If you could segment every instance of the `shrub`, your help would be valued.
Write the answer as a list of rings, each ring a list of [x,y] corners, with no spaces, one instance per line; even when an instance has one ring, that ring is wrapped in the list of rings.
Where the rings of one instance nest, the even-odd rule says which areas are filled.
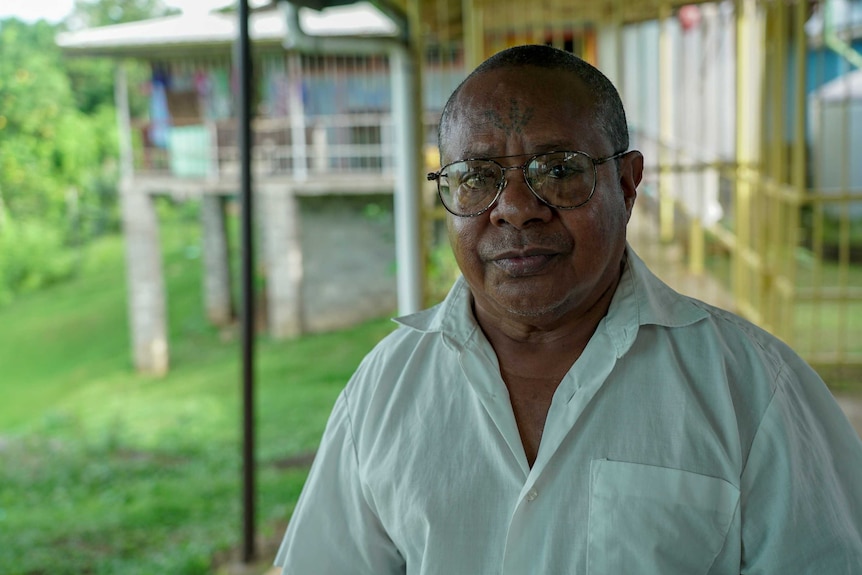
[[[62,233],[40,220],[30,220],[18,221],[0,216],[0,305],[7,304],[18,294],[38,289],[70,277],[74,270],[74,253],[63,245]]]

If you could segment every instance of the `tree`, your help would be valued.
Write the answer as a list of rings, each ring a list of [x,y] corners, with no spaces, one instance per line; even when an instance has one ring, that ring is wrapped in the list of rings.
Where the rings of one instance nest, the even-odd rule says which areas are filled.
[[[179,13],[176,9],[167,7],[162,0],[75,0],[74,10],[63,24],[68,29],[89,28],[149,19]],[[86,114],[96,113],[100,106],[114,106],[114,62],[105,58],[75,58],[68,60],[66,66],[78,108]],[[145,78],[146,72],[142,65],[132,65],[128,71],[132,80]],[[133,109],[139,109],[143,104],[139,102],[132,102]]]
[[[61,28],[43,21],[30,25],[11,19],[0,21],[0,304],[10,300],[15,293],[57,281],[72,273],[75,251],[70,248],[117,226],[117,145],[114,107],[113,62],[95,59],[64,59],[54,41],[55,35]],[[63,27],[98,26],[154,17],[171,13],[161,0],[76,0],[75,10]],[[144,79],[149,74],[145,66],[137,65],[130,75]]]
[[[53,43],[54,27],[42,21],[30,26],[16,20],[7,20],[0,25],[0,122],[0,193],[9,212],[15,217],[36,216],[54,220],[61,209],[64,184],[74,183],[76,176],[67,171],[68,164],[55,147],[58,126],[64,121],[64,116],[75,113],[72,96],[67,79],[60,66],[59,54]],[[87,142],[80,142],[80,148],[88,148]]]
[[[63,279],[73,271],[73,252],[67,248],[92,235],[102,214],[116,203],[116,193],[105,195],[103,183],[109,176],[117,150],[112,107],[104,106],[90,115],[77,109],[61,55],[54,42],[57,27],[42,21],[31,25],[12,19],[0,22],[0,207],[0,302],[9,301],[14,294]],[[94,214],[98,211],[100,217],[84,219],[81,214]]]
[[[31,26],[16,20],[0,21],[0,201],[3,207],[0,220],[0,303],[10,300],[15,292],[36,288],[66,276],[72,271],[70,260],[63,251],[65,237],[68,231],[67,193],[84,181],[85,171],[83,166],[92,160],[94,134],[82,126],[82,115],[75,109],[68,81],[60,65],[59,53],[53,42],[55,28],[43,21]]]
[[[177,9],[167,7],[162,0],[75,0],[74,9],[66,24],[71,28],[88,28],[142,20],[179,13]]]

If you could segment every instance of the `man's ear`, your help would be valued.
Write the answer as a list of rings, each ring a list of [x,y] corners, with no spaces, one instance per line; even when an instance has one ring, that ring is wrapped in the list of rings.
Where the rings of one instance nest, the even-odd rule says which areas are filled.
[[[644,161],[643,155],[638,150],[632,150],[620,159],[619,166],[620,187],[623,193],[628,218],[630,218],[637,195],[637,187],[640,183],[643,175]]]

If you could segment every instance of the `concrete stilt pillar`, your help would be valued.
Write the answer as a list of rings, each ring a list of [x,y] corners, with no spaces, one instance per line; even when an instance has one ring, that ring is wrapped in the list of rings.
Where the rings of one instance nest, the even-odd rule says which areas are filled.
[[[302,283],[303,269],[298,201],[290,188],[269,186],[262,189],[264,208],[261,213],[261,222],[264,228],[263,238],[264,258],[267,271],[266,291],[267,301],[267,322],[270,334],[273,338],[287,338],[299,335],[303,331],[302,308]]]
[[[134,366],[140,372],[158,375],[167,373],[169,361],[166,314],[166,298],[157,217],[153,198],[149,195],[121,186],[121,204],[125,243],[129,315]]]
[[[202,243],[204,269],[203,278],[204,302],[206,318],[214,325],[223,326],[230,324],[234,318],[234,314],[229,263],[229,254],[223,198],[216,195],[204,195],[201,204]]]

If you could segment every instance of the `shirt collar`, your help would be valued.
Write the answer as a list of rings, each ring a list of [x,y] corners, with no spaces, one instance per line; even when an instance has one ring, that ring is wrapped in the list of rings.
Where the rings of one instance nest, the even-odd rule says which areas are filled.
[[[669,287],[652,273],[631,247],[626,247],[626,264],[607,314],[603,321],[608,335],[615,346],[618,358],[632,346],[640,325],[656,325],[673,328],[692,324],[708,316],[705,310]],[[469,287],[463,277],[459,277],[444,300],[432,308],[394,319],[397,323],[424,333],[440,332],[457,342],[466,342],[478,327],[472,311],[472,298]]]
[[[652,273],[631,247],[627,245],[625,255],[626,261],[622,275],[604,321],[607,333],[616,349],[617,357],[621,357],[632,345],[641,325],[656,325],[673,328],[689,325],[707,317],[707,312],[693,303],[690,299],[673,290]]]
[[[393,319],[397,323],[424,333],[441,332],[448,337],[460,342],[466,342],[478,327],[472,309],[472,296],[467,283],[463,276],[459,276],[456,280],[446,297],[442,302],[428,309]]]
[[[651,324],[674,328],[689,325],[708,317],[708,312],[690,298],[679,293],[670,287],[652,273],[631,247],[627,246],[626,253],[631,280],[634,284],[632,288],[637,300],[638,316],[638,325],[644,325]]]

